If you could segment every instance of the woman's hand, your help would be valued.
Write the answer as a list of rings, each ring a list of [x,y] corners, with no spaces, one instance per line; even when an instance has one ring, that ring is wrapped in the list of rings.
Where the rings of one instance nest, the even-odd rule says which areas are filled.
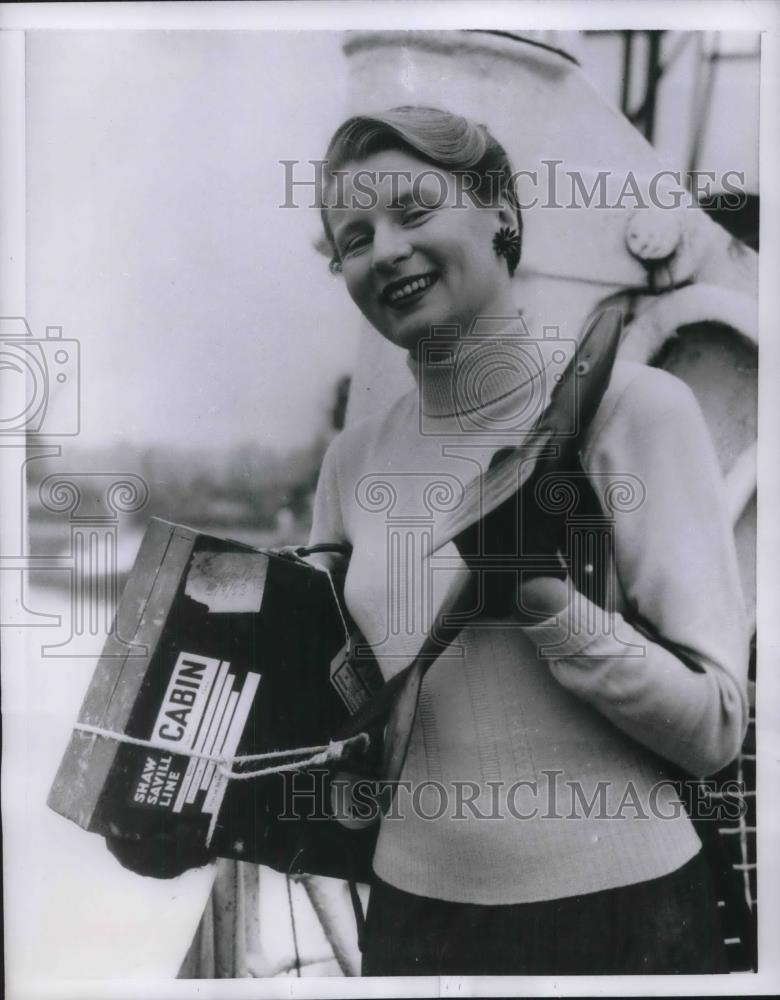
[[[215,860],[215,856],[205,847],[194,847],[190,845],[184,845],[172,837],[160,837],[147,840],[128,840],[108,835],[105,839],[108,849],[123,867],[140,875],[162,879],[174,878],[193,868],[201,867]]]
[[[290,544],[264,550],[272,555],[300,562],[307,560],[299,554],[299,550],[303,550],[303,546]]]
[[[520,609],[520,619],[523,624],[538,624],[542,620],[558,614],[569,605],[574,584],[570,578],[563,579],[547,576],[538,576],[529,579],[520,585],[518,599],[518,605]]]
[[[378,821],[383,813],[379,787],[376,776],[363,770],[350,769],[337,771],[331,783],[331,805],[334,818],[347,829],[358,830],[372,825]]]
[[[265,549],[269,554],[311,567],[327,569],[334,577],[342,577],[346,574],[349,558],[348,554],[351,550],[348,545],[338,543],[323,543],[315,546],[293,545],[286,545],[275,548]]]
[[[660,370],[641,366],[620,374],[630,380],[623,386],[608,421],[584,449],[584,469],[605,493],[618,485],[641,484],[641,503],[614,504],[612,519],[615,597],[622,607],[606,612],[572,589],[572,621],[559,621],[557,629],[527,630],[558,683],[599,711],[625,734],[695,777],[709,776],[724,768],[738,754],[748,721],[747,673],[748,655],[747,632],[735,548],[720,466],[707,426],[693,393],[683,382]],[[662,641],[648,640],[646,623]]]

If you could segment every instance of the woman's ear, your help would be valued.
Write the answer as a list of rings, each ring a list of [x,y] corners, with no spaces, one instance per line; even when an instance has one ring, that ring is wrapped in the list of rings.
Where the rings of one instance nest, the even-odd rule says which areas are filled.
[[[497,228],[507,227],[517,231],[518,224],[516,211],[503,199],[497,209]]]

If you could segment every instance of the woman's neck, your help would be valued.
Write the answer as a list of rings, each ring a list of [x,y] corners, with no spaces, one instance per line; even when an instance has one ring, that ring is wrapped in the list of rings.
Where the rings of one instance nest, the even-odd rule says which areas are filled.
[[[549,364],[552,346],[550,342],[533,338],[520,315],[513,319],[480,317],[466,336],[443,328],[422,342],[416,355],[409,354],[408,365],[418,385],[423,412],[430,417],[448,417],[480,411],[513,394],[548,395],[545,372]]]

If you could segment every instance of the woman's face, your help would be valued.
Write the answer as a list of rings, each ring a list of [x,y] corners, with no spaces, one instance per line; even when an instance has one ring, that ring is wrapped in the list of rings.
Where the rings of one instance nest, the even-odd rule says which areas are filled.
[[[505,258],[498,257],[491,243],[500,226],[517,226],[512,213],[505,207],[482,208],[473,203],[456,176],[402,151],[386,151],[346,166],[340,191],[330,188],[328,218],[350,296],[371,323],[388,341],[413,352],[422,338],[430,336],[432,326],[457,326],[460,335],[468,334],[477,316],[506,316],[508,322],[517,312]]]

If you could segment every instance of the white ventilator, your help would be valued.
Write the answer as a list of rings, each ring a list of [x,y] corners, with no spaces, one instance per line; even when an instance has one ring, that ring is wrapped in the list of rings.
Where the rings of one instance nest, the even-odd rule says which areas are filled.
[[[528,171],[517,180],[524,218],[523,257],[515,279],[518,305],[532,332],[576,339],[581,335],[589,315],[608,299],[632,289],[646,290],[633,302],[638,316],[628,331],[619,357],[664,365],[692,387],[704,412],[727,480],[747,606],[752,618],[755,612],[755,457],[757,390],[757,256],[684,196],[685,176],[678,181],[679,166],[666,162],[617,108],[608,103],[572,57],[578,37],[549,31],[533,34],[479,31],[420,32],[347,32],[344,45],[349,74],[347,114],[367,113],[407,104],[425,104],[459,113],[486,125],[507,151],[516,171]],[[413,385],[402,353],[364,323],[351,389],[348,422],[377,411]]]

